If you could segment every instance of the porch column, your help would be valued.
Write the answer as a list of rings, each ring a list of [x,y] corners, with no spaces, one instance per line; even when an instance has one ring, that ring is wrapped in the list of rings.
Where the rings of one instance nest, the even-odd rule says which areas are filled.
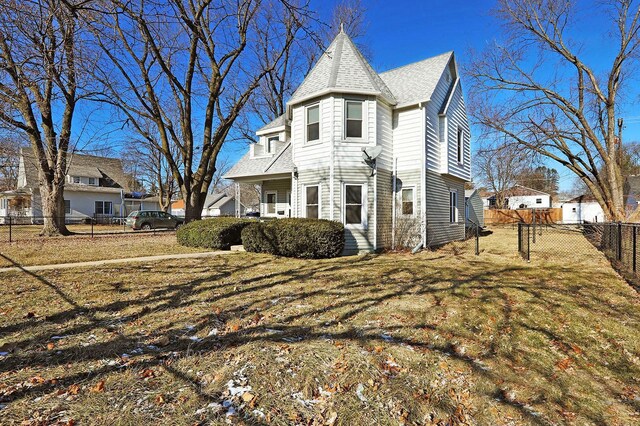
[[[240,185],[237,181],[235,184],[235,201],[234,199],[235,205],[235,214],[236,218],[240,218],[241,217],[241,213],[240,190]]]

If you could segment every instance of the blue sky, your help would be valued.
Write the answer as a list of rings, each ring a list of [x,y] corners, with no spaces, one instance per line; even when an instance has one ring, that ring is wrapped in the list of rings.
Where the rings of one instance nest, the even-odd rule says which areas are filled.
[[[492,0],[362,0],[367,10],[365,15],[367,33],[359,42],[369,46],[372,67],[380,72],[452,50],[456,52],[458,62],[463,63],[468,59],[470,50],[484,50],[500,32],[499,24],[490,12],[494,4]],[[580,0],[580,6],[587,6],[586,12],[579,20],[576,35],[582,43],[581,50],[588,62],[596,71],[603,70],[611,62],[610,57],[615,49],[608,48],[611,43],[605,31],[592,31],[593,28],[600,28],[609,23],[595,7],[597,0]],[[628,106],[622,113],[626,123],[624,134],[625,141],[640,141],[640,114],[637,110],[638,93],[627,94]],[[233,163],[247,151],[247,145],[238,143],[225,145],[221,154]],[[311,0],[311,4],[321,17],[327,20],[336,1]],[[572,173],[553,164],[548,165],[557,168],[561,177],[560,184],[562,190],[570,189],[574,180]],[[472,128],[472,138],[481,132]],[[472,147],[478,146],[478,141],[472,139]],[[463,78],[463,89],[467,89]],[[94,127],[99,127],[102,123],[96,123]],[[114,129],[117,134],[120,129]]]

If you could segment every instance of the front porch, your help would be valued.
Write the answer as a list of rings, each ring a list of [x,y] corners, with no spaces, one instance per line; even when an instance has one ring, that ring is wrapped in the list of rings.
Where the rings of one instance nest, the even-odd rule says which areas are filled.
[[[0,195],[0,223],[7,223],[10,216],[14,222],[21,221],[27,221],[31,219],[32,213],[31,193],[17,190],[1,192]]]

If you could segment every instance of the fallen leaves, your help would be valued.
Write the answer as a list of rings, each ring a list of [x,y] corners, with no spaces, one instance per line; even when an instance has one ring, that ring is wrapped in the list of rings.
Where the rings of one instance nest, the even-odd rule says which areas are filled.
[[[99,393],[104,392],[105,388],[105,381],[103,380],[101,380],[90,390],[95,393]]]
[[[47,350],[51,351],[51,350],[55,349],[55,344],[53,342],[49,342],[47,345]]]
[[[568,369],[571,366],[572,362],[571,358],[567,357],[561,360],[556,363],[556,367],[563,371]]]

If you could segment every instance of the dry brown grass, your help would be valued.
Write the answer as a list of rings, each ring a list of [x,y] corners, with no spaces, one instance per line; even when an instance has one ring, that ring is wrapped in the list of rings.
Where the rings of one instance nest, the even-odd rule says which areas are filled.
[[[589,259],[552,257],[527,263],[516,257],[514,231],[502,230],[482,239],[483,254],[476,258],[463,243],[414,256],[403,254],[352,257],[320,261],[303,261],[248,254],[234,254],[216,258],[92,270],[63,270],[39,274],[13,273],[3,278],[11,283],[0,296],[0,351],[10,352],[0,363],[0,423],[75,421],[81,424],[225,424],[332,424],[356,425],[391,424],[597,424],[628,425],[640,422],[640,302],[637,294],[613,272],[606,260],[596,251]],[[246,388],[233,395],[228,386]]]
[[[136,234],[92,237],[86,236],[73,236],[54,238],[48,238],[10,243],[0,243],[0,267],[6,267],[18,264],[25,266],[78,262],[154,255],[188,253],[207,251],[203,249],[184,247],[177,244],[174,231],[155,234]]]

